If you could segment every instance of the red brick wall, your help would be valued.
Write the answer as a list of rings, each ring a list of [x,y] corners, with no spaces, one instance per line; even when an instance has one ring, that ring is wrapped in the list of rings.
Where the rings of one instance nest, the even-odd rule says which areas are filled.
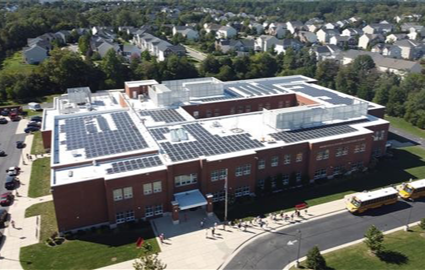
[[[298,103],[299,106],[310,105],[318,104],[317,102],[303,96],[296,94],[296,99]]]
[[[65,231],[101,223],[108,222],[108,215],[104,183],[104,179],[97,179],[88,181],[78,182],[74,184],[53,187],[52,195],[53,195],[55,209],[59,231]]]
[[[126,93],[128,97],[133,99],[133,91],[136,91],[137,93],[137,95],[143,94],[147,94],[148,92],[148,86],[146,85],[135,87],[130,87],[126,85],[125,86],[125,93]]]
[[[266,104],[268,104],[269,109],[275,109],[280,108],[279,105],[283,105],[280,107],[292,107],[297,105],[295,94],[284,94],[275,96],[261,97],[242,99],[230,100],[218,102],[208,103],[196,105],[190,105],[181,107],[193,116],[196,110],[199,114],[199,118],[207,118],[207,112],[210,111],[212,116],[232,115],[232,107],[234,110],[234,114],[243,113],[248,112],[247,109],[251,112],[262,110],[261,107],[266,108]],[[218,115],[214,114],[218,113]]]
[[[45,131],[41,131],[43,145],[44,149],[50,149],[51,147],[51,135],[52,131],[51,130],[47,130]]]
[[[121,107],[126,108],[124,107],[128,107],[126,101],[125,101],[123,96],[122,95],[121,93],[119,96],[119,102],[121,106]]]

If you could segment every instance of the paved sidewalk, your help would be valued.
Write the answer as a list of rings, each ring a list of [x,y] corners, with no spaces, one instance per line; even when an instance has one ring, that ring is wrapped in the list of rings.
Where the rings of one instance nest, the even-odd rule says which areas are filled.
[[[345,209],[344,199],[335,201],[315,206],[309,208],[307,216],[302,210],[303,217],[297,219],[292,222],[286,222],[279,219],[274,221],[270,218],[262,219],[268,223],[268,228],[262,228],[257,224],[248,227],[246,231],[233,227],[226,226],[226,230],[223,230],[223,226],[220,224],[216,230],[216,237],[212,237],[211,231],[208,231],[208,237],[206,229],[200,229],[199,220],[194,221],[197,227],[192,232],[184,234],[177,234],[166,239],[165,243],[160,244],[162,250],[158,257],[167,265],[167,269],[217,269],[231,257],[237,249],[245,243],[254,238],[274,231],[285,226],[289,226],[303,222],[337,213]],[[132,269],[133,260],[109,266],[101,269]],[[169,219],[169,229],[180,230],[179,226],[184,226],[185,222],[178,225],[171,225],[171,217],[164,217]],[[290,216],[293,212],[287,212]],[[158,229],[156,233],[162,233]],[[193,226],[191,223],[187,226]],[[158,221],[154,220],[155,224]]]
[[[34,135],[30,135],[25,138],[26,147],[22,151],[22,155],[18,166],[21,168],[21,172],[18,177],[21,182],[21,184],[18,190],[19,196],[15,196],[15,200],[9,209],[10,217],[15,223],[15,228],[12,227],[11,223],[5,228],[3,244],[0,254],[0,269],[22,269],[19,259],[20,253],[20,248],[26,246],[38,243],[39,241],[39,231],[40,217],[25,218],[25,210],[32,205],[35,204],[52,200],[52,195],[36,198],[29,198],[28,193],[32,161],[28,161],[27,154],[30,154]],[[22,126],[26,125],[25,120],[21,120]],[[13,193],[16,195],[16,191]]]

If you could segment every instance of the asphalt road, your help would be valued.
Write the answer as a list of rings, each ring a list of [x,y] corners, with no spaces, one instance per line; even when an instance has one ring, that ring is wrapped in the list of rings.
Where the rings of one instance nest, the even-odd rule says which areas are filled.
[[[243,248],[237,254],[223,269],[282,269],[288,264],[297,259],[299,233],[296,230],[301,230],[301,236],[300,257],[305,256],[309,249],[316,245],[322,250],[324,250],[363,238],[366,230],[373,224],[383,231],[391,230],[406,224],[410,213],[410,223],[417,221],[425,217],[425,198],[412,202],[400,201],[396,204],[368,211],[360,215],[353,215],[348,212],[344,212],[325,218],[303,223],[268,234],[255,240]]]
[[[25,140],[26,135],[23,130],[19,130],[17,135],[17,128],[20,122],[15,122],[9,121],[8,123],[0,126],[0,149],[6,152],[7,156],[3,157],[0,157],[0,195],[8,191],[4,188],[4,184],[6,176],[6,169],[13,166],[17,166],[21,156],[22,150],[16,148],[16,141],[21,141]]]
[[[187,55],[190,56],[195,59],[201,62],[202,61],[206,58],[207,55],[203,53],[191,48],[187,46],[185,46],[185,47],[187,51]]]

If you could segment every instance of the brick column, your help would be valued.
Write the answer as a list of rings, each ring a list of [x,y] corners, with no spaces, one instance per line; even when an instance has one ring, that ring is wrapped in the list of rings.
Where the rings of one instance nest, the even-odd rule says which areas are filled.
[[[207,201],[206,210],[208,216],[212,216],[213,214],[213,195],[211,194],[207,194],[206,197]]]
[[[172,218],[173,224],[179,224],[179,203],[177,201],[173,201],[171,202],[172,208],[171,206],[172,210],[171,210],[172,212]]]

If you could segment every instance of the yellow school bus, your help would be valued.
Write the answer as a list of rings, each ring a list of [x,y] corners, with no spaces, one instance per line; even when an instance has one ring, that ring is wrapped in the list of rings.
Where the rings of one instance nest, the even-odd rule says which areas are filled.
[[[367,210],[380,207],[384,205],[387,205],[395,203],[398,201],[398,192],[394,187],[384,188],[379,190],[359,193],[349,197],[346,203],[346,207],[350,213],[362,213]]]
[[[421,179],[423,180],[412,181],[405,183],[402,184],[399,190],[399,194],[401,198],[406,199],[416,199],[425,196],[425,179]]]

